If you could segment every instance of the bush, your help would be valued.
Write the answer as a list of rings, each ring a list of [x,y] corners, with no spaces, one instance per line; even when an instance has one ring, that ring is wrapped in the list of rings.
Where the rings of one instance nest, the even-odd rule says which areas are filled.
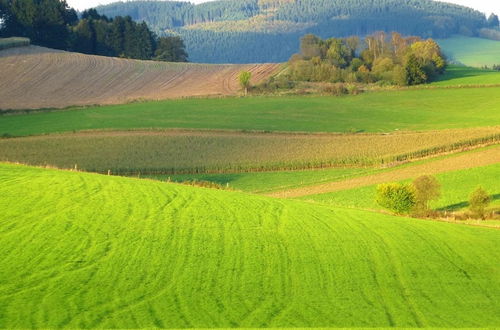
[[[432,176],[428,175],[424,175],[415,179],[412,184],[415,190],[415,202],[414,213],[417,215],[428,215],[429,211],[429,202],[438,199],[440,196],[440,185],[436,178]]]
[[[349,94],[349,91],[345,84],[341,83],[335,83],[337,84],[333,84],[325,86],[323,89],[324,92],[335,96],[340,96]]]
[[[379,205],[396,213],[397,214],[408,214],[412,210],[415,205],[416,201],[415,190],[412,185],[396,183],[391,183],[389,184],[382,184],[377,186],[377,193],[376,200]]]
[[[487,192],[481,187],[479,187],[470,195],[469,202],[469,208],[473,215],[484,220],[485,216],[485,211],[491,201],[491,199]]]

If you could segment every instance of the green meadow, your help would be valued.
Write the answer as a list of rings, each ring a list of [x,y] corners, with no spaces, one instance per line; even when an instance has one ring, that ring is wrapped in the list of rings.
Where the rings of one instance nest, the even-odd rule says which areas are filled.
[[[429,84],[432,86],[464,86],[473,85],[477,86],[500,85],[500,71],[493,70],[481,69],[470,67],[454,65],[447,66],[446,72],[435,81]]]
[[[500,64],[500,41],[496,41],[487,39],[459,36],[450,38],[437,40],[443,51],[451,60],[456,61],[465,65],[475,67],[491,66],[496,64]]]
[[[264,97],[174,100],[72,109],[63,111],[43,112],[26,115],[5,115],[0,117],[0,135],[5,134],[16,136],[99,129],[135,129],[170,128],[248,130],[323,132],[387,132],[397,130],[433,130],[437,129],[479,127],[497,125],[500,120],[500,104],[497,97],[500,93],[500,87],[485,88],[433,89],[371,92],[356,96],[338,97]]]
[[[459,210],[467,207],[470,193],[479,186],[483,187],[492,197],[492,207],[500,207],[500,185],[498,179],[500,176],[500,164],[496,164],[487,166],[455,171],[451,170],[447,172],[435,175],[441,185],[441,197],[432,203],[431,208],[453,211]],[[338,206],[377,210],[383,209],[375,202],[376,185],[369,185],[361,187],[322,194],[302,197],[304,199],[328,204]]]
[[[376,213],[317,205],[293,200],[280,200],[242,193],[212,190],[143,180],[2,164],[0,168],[0,256],[0,328],[96,328],[289,327],[499,327],[500,263],[500,236],[496,230],[389,216]]]

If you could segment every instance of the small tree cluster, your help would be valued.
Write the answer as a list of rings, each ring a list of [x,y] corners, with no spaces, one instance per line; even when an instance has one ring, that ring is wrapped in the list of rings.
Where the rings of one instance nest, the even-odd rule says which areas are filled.
[[[444,72],[446,65],[446,61],[438,44],[432,39],[423,40],[418,37],[409,37],[405,38],[395,32],[389,35],[384,32],[378,32],[365,38],[363,42],[357,37],[341,38],[343,39],[332,38],[325,40],[311,34],[304,36],[301,40],[300,54],[293,55],[289,61],[289,67],[291,78],[298,81],[360,82],[371,83],[378,81],[391,84],[410,85],[422,84],[431,81],[438,75]]]
[[[440,196],[440,185],[436,178],[428,175],[417,177],[411,184],[402,184],[398,183],[382,184],[377,187],[377,196],[376,200],[379,205],[398,214],[411,214],[419,216],[427,216],[430,209],[429,205],[430,201],[438,199]]]
[[[376,201],[379,205],[398,214],[411,214],[417,216],[430,216],[430,202],[438,199],[441,195],[440,191],[441,187],[439,183],[435,177],[429,175],[425,175],[417,178],[410,184],[393,183],[377,185]],[[470,215],[476,218],[485,219],[487,214],[486,210],[491,201],[491,196],[481,187],[478,188],[472,192],[469,198],[469,205]]]

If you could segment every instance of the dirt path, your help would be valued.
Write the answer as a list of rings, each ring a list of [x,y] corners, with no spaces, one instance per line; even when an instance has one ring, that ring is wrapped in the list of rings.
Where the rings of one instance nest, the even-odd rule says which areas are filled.
[[[333,182],[312,186],[271,193],[268,196],[283,198],[291,198],[325,193],[383,183],[407,179],[426,174],[435,174],[455,170],[460,170],[500,163],[500,147],[495,147],[471,153],[461,154],[457,156],[451,157],[416,165],[412,165],[390,171],[346,180],[337,182]]]
[[[62,108],[74,105],[117,104],[138,100],[151,100],[197,96],[233,95],[239,93],[238,73],[244,70],[252,72],[254,83],[261,82],[279,69],[280,64],[217,65],[189,63],[174,63],[132,60],[72,53],[33,46],[0,50],[0,109]]]

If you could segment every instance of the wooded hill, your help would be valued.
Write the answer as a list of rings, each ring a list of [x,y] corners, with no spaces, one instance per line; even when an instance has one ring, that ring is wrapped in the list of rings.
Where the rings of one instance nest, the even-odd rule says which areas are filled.
[[[184,40],[191,60],[199,62],[232,62],[236,63],[253,62],[285,61],[294,53],[298,51],[300,37],[310,32],[322,38],[337,37],[344,37],[352,35],[364,36],[377,31],[396,31],[404,35],[415,35],[427,38],[444,38],[454,34],[471,36],[478,35],[480,29],[489,28],[498,28],[498,21],[470,8],[429,0],[369,0],[219,0],[196,5],[186,2],[158,1],[145,1],[119,2],[97,8],[100,13],[110,17],[119,16],[131,16],[134,20],[146,22],[157,33],[170,33],[179,34]]]

